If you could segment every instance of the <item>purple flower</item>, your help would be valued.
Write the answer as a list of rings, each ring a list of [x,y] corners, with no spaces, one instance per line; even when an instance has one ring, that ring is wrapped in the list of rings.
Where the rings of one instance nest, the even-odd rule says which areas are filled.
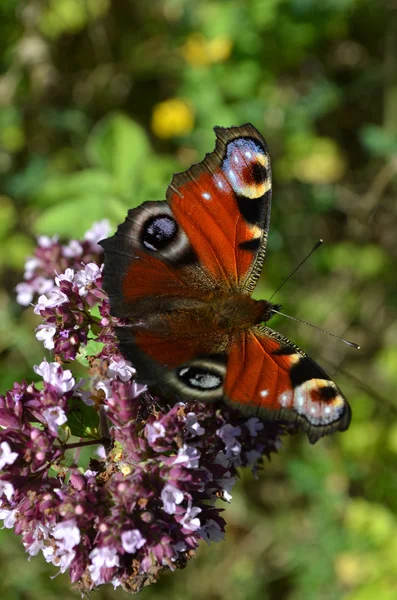
[[[58,237],[38,236],[38,244],[34,256],[29,258],[25,263],[24,281],[16,285],[17,297],[17,302],[24,306],[28,306],[37,295],[48,295],[55,289],[55,276],[59,273],[63,273],[68,269],[80,270],[82,265],[94,262],[100,265],[103,253],[102,248],[96,243],[110,234],[110,226],[107,219],[94,224],[86,233],[83,240],[71,240],[64,244],[60,242]]]
[[[4,495],[8,501],[10,501],[15,491],[14,486],[9,482],[0,480],[0,498]]]
[[[249,432],[252,437],[256,437],[260,431],[264,430],[264,426],[263,422],[261,422],[259,418],[255,417],[250,417],[245,424],[245,426],[249,431]]]
[[[135,375],[136,371],[128,361],[121,357],[110,358],[110,362],[108,367],[107,374],[109,378],[113,378],[117,377],[124,382],[128,381]]]
[[[82,256],[83,252],[83,248],[81,244],[76,240],[71,240],[69,243],[63,246],[63,255],[68,258],[77,258]]]
[[[204,434],[206,430],[202,427],[200,425],[196,414],[192,412],[191,412],[187,414],[186,421],[186,427],[188,431],[191,435],[192,437],[196,436],[200,436]]]
[[[0,507],[0,520],[3,520],[4,526],[5,528],[9,529],[13,528],[15,524],[17,519],[17,514],[16,516],[17,511],[15,510],[1,509]]]
[[[67,417],[65,411],[61,407],[55,406],[56,407],[51,407],[42,411],[43,418],[48,426],[51,433],[56,436],[58,431],[58,427],[59,427],[67,422]]]
[[[89,558],[91,559],[91,563],[88,568],[92,579],[95,585],[98,585],[109,582],[115,566],[116,568],[119,564],[119,557],[117,553],[117,549],[113,547],[102,547],[100,548],[96,548],[90,553]]]
[[[163,570],[183,567],[203,539],[209,544],[224,538],[225,522],[216,503],[220,500],[229,502],[239,466],[249,466],[254,470],[263,457],[277,451],[284,428],[276,423],[265,423],[255,417],[247,419],[239,413],[219,404],[177,403],[169,409],[169,399],[151,395],[151,390],[135,381],[136,370],[120,353],[113,329],[127,323],[111,316],[108,299],[102,289],[102,251],[97,242],[109,234],[108,222],[94,224],[81,240],[60,241],[57,237],[40,236],[34,255],[26,263],[23,283],[17,285],[18,300],[23,306],[35,301],[34,312],[41,319],[35,334],[55,356],[53,362],[45,360],[33,367],[38,383],[18,383],[0,399],[0,515],[5,527],[13,528],[30,556],[41,554],[62,573],[68,571],[72,582],[85,594],[95,587],[108,583],[135,591],[158,579]],[[80,449],[85,446],[92,449],[90,468],[80,465]],[[85,368],[84,381],[76,377],[77,359],[79,372]]]
[[[43,341],[44,347],[49,350],[53,350],[55,345],[54,341],[54,337],[57,331],[56,326],[49,324],[42,324],[37,327],[36,333],[36,337],[39,341]]]
[[[134,530],[129,530],[122,532],[121,537],[122,546],[127,553],[134,554],[138,550],[145,544],[147,540],[142,536],[141,532],[137,529],[132,529]]]
[[[184,530],[191,531],[196,531],[201,527],[200,519],[196,516],[202,512],[202,508],[189,506],[185,513],[180,522]]]
[[[79,544],[81,539],[80,531],[76,524],[76,519],[70,519],[59,523],[55,526],[53,530],[52,535],[57,541],[57,546],[61,549],[68,550],[72,550],[75,546]]]
[[[164,511],[169,514],[174,514],[176,511],[176,506],[180,504],[183,500],[184,496],[183,492],[174,485],[169,483],[164,486],[161,492],[161,498],[163,503]]]
[[[158,438],[162,438],[165,437],[166,431],[164,425],[163,425],[157,421],[156,421],[152,424],[148,423],[145,428],[145,433],[148,440],[150,444],[153,444]]]
[[[109,236],[111,231],[109,221],[106,219],[101,220],[101,221],[94,223],[92,227],[84,235],[84,240],[88,241],[90,245],[93,252],[102,252],[101,248],[98,244],[98,242]]]
[[[63,370],[59,364],[55,362],[49,363],[45,360],[38,366],[34,366],[33,369],[37,374],[42,376],[43,380],[55,387],[56,391],[61,394],[70,391],[75,385],[75,380],[70,370]]]
[[[74,279],[79,289],[79,293],[83,296],[87,294],[90,288],[101,276],[101,270],[99,266],[95,263],[89,263],[81,270],[77,272]]]
[[[18,452],[12,452],[11,448],[7,441],[3,441],[0,445],[0,470],[3,470],[6,465],[12,465],[18,457]]]
[[[185,444],[180,448],[179,448],[177,457],[173,459],[172,464],[182,464],[188,468],[196,469],[199,465],[200,452],[194,447],[189,446]]]

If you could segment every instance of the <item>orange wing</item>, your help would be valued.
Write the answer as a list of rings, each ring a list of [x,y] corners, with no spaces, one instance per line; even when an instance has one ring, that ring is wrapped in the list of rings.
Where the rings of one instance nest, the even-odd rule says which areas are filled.
[[[314,442],[325,434],[338,430],[343,431],[349,427],[351,413],[349,405],[338,387],[320,367],[287,339],[267,327],[257,327],[240,333],[230,346],[228,353],[227,371],[223,389],[224,399],[232,405],[249,414],[259,414],[267,418],[297,422],[307,433],[310,441]]]

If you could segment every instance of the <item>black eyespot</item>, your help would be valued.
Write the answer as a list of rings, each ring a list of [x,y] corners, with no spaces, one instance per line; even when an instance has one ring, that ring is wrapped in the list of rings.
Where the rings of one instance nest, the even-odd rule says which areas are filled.
[[[259,163],[255,163],[252,167],[252,177],[253,179],[256,184],[260,185],[266,181],[268,177],[267,169],[262,165]]]
[[[319,390],[318,391],[322,401],[331,401],[336,397],[338,396],[338,390],[331,386],[326,386],[319,388]]]
[[[220,374],[210,370],[197,367],[184,367],[179,370],[178,375],[181,380],[190,387],[205,391],[214,390],[222,386],[223,382],[223,378]]]
[[[167,247],[176,237],[178,230],[176,222],[169,215],[157,215],[147,220],[142,230],[141,239],[142,244],[149,250],[154,251],[160,251]]]

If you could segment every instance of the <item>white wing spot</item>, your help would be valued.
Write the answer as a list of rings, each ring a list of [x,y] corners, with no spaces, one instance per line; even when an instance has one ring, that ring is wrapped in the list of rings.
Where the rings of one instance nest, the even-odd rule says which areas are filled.
[[[250,159],[251,157],[252,159],[252,153],[250,151],[246,151],[245,154],[246,157]]]
[[[232,169],[229,169],[228,173],[230,178],[233,182],[236,182],[236,175]]]
[[[263,389],[260,393],[260,396],[265,397],[267,397],[269,394],[269,390],[264,389],[264,391]]]
[[[280,395],[278,399],[282,407],[287,407],[289,404],[291,399],[291,395],[289,392],[285,392],[281,394]]]
[[[234,161],[237,165],[239,162],[239,158],[236,154],[234,157]]]
[[[302,407],[304,403],[304,397],[302,393],[300,393],[296,395],[296,403],[298,407]]]
[[[205,192],[203,194],[202,192],[202,196],[205,200],[209,200],[211,199],[211,195],[209,193]]]

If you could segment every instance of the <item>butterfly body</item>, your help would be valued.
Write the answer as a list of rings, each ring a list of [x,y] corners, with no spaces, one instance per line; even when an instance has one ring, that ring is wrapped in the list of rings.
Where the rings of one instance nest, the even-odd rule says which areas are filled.
[[[231,332],[249,328],[262,322],[266,322],[271,318],[273,305],[267,301],[255,300],[246,294],[210,294],[200,299],[186,299],[178,304],[178,308],[168,308],[173,299],[160,299],[156,306],[152,305],[150,311],[144,319],[142,310],[140,323],[136,327],[155,332],[161,335],[178,335],[185,336],[211,333],[215,330]],[[274,304],[274,308],[281,306]]]
[[[265,141],[251,124],[239,127],[215,128],[217,139],[215,150],[186,172],[175,175],[167,191],[166,201],[147,202],[130,211],[115,235],[102,242],[105,252],[104,288],[110,299],[112,315],[129,320],[129,327],[116,327],[121,352],[135,365],[140,378],[174,400],[225,401],[249,414],[258,414],[266,418],[297,422],[314,442],[325,433],[348,428],[351,409],[339,389],[323,370],[290,341],[261,323],[267,323],[279,306],[251,297],[263,264],[270,218],[271,188],[270,159]]]

